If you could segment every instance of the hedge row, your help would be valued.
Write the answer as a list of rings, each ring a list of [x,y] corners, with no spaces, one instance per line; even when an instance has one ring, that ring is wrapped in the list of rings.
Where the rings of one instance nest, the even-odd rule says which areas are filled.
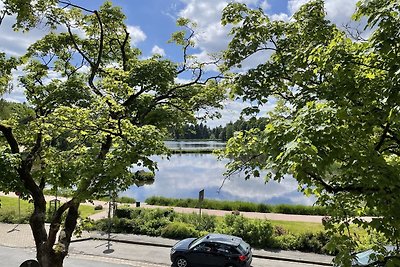
[[[295,235],[290,233],[279,227],[273,227],[269,221],[265,220],[248,219],[240,215],[227,215],[221,219],[214,216],[193,214],[183,214],[177,213],[172,210],[158,209],[140,209],[120,208],[116,210],[116,215],[112,220],[111,231],[115,233],[127,233],[166,237],[168,238],[181,239],[189,237],[199,237],[211,232],[216,232],[240,236],[254,247],[259,248],[269,248],[291,250],[298,250],[306,252],[326,253],[325,246],[329,240],[326,234],[322,232],[318,233],[308,233]],[[93,222],[86,230],[93,230],[108,231],[109,221],[105,219]]]
[[[273,213],[293,214],[310,215],[328,215],[326,208],[319,206],[292,205],[288,204],[271,205],[260,203],[245,202],[237,201],[229,201],[215,200],[205,199],[202,204],[202,208],[208,209],[212,209],[234,211],[236,210],[241,211],[250,212]],[[170,206],[183,207],[188,207],[195,208],[199,206],[199,203],[197,199],[185,198],[187,199],[178,199],[162,197],[153,196],[145,200],[146,203],[152,205]]]

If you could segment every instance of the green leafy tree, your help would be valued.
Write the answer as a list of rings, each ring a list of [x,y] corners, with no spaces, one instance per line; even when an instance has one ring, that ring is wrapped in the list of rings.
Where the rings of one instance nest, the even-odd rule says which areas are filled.
[[[98,10],[89,10],[64,1],[5,1],[8,14],[17,14],[16,28],[27,30],[42,21],[46,22],[54,30],[32,45],[23,58],[25,75],[20,78],[29,107],[13,113],[10,117],[0,120],[0,190],[7,192],[20,192],[23,197],[33,199],[34,209],[30,223],[36,246],[37,258],[42,267],[57,267],[63,265],[63,261],[68,252],[70,242],[78,221],[78,209],[81,202],[112,192],[123,190],[134,184],[140,185],[150,182],[152,178],[139,172],[133,173],[132,168],[145,168],[153,172],[157,165],[149,156],[168,153],[163,142],[168,129],[188,121],[193,122],[202,108],[217,108],[224,95],[223,90],[217,88],[216,78],[202,78],[204,63],[197,63],[195,59],[188,60],[193,34],[188,21],[180,19],[177,23],[185,29],[173,35],[172,41],[183,47],[183,63],[178,64],[157,56],[140,60],[140,51],[131,46],[129,34],[124,23],[125,17],[121,10],[107,2]],[[48,186],[73,189],[72,198],[58,208],[51,220],[49,230],[45,229],[46,205],[43,190]],[[195,78],[186,84],[176,83],[176,77],[188,71]]]
[[[238,3],[231,4],[224,10],[222,23],[234,25],[231,31],[233,38],[225,55],[225,69],[239,68],[244,60],[259,53],[266,57],[266,61],[241,74],[233,75],[232,93],[245,100],[262,105],[268,102],[270,97],[277,99],[276,109],[266,116],[267,122],[265,128],[261,130],[256,128],[236,134],[228,143],[226,153],[233,161],[228,165],[230,172],[245,170],[247,177],[260,175],[260,170],[272,171],[266,178],[280,181],[285,174],[291,174],[298,182],[304,193],[316,195],[318,204],[330,207],[332,217],[325,224],[329,232],[338,234],[332,240],[331,247],[340,250],[337,260],[350,267],[349,253],[357,247],[357,235],[352,234],[349,227],[352,222],[364,228],[371,234],[382,233],[388,242],[398,246],[400,239],[400,134],[400,64],[400,6],[398,0],[372,0],[359,2],[353,19],[366,18],[370,34],[368,39],[344,30],[327,20],[323,0],[314,0],[302,6],[289,21],[272,20],[260,10],[255,10]],[[376,216],[369,222],[358,217],[372,211]]]

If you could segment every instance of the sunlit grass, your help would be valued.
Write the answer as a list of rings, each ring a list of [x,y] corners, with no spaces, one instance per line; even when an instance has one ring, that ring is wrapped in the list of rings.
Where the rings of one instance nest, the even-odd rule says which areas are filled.
[[[324,231],[324,227],[323,227],[322,223],[303,222],[293,221],[278,221],[272,220],[270,221],[273,226],[277,226],[281,227],[290,233],[297,234],[299,234],[309,232],[315,233],[319,232]]]
[[[15,219],[21,218],[25,218],[29,217],[33,210],[33,204],[28,201],[14,197],[0,196],[0,201],[1,205],[0,210],[0,216],[6,214],[11,214]],[[96,213],[101,212],[101,210],[95,210],[93,205],[89,205],[81,204],[79,209],[80,217],[85,218]],[[49,203],[47,203],[47,204],[49,208]]]

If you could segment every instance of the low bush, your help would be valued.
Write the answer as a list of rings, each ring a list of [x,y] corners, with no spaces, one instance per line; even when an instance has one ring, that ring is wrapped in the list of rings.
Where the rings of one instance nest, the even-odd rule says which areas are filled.
[[[228,234],[237,236],[241,237],[252,245],[252,246],[265,248],[271,246],[273,238],[273,228],[270,222],[266,220],[254,220],[248,219],[240,215],[226,215],[222,223],[218,224],[216,231],[220,233]]]
[[[163,237],[176,239],[180,239],[192,237],[198,237],[200,232],[198,231],[190,224],[182,222],[171,222],[171,223],[164,227],[161,232],[161,236]]]
[[[268,220],[250,219],[246,218],[241,215],[237,215],[229,214],[222,218],[218,218],[214,216],[193,214],[178,214],[172,210],[133,208],[124,207],[118,209],[114,218],[110,221],[106,219],[94,222],[89,230],[96,230],[107,231],[110,226],[112,232],[139,234],[154,236],[161,236],[169,238],[181,239],[189,237],[198,237],[208,233],[215,232],[239,236],[245,240],[252,246],[258,248],[271,248],[291,250],[297,250],[306,252],[325,253],[325,246],[329,240],[328,236],[323,232],[311,233],[293,234],[282,227],[273,226]]]
[[[101,205],[96,205],[94,208],[94,210],[102,210],[103,208],[103,206]]]
[[[12,210],[1,210],[0,208],[0,222],[5,223],[16,224],[25,223],[29,223],[29,220],[30,214],[24,213],[20,215],[16,211]]]
[[[116,202],[121,203],[125,203],[132,204],[136,202],[136,199],[135,198],[123,196],[124,197],[117,197],[115,200]]]
[[[214,232],[217,222],[216,216],[215,216],[204,214],[200,216],[201,215],[193,213],[191,214],[176,214],[175,222],[176,221],[177,221],[185,223],[194,226],[194,227],[197,231],[204,232]]]
[[[131,217],[131,213],[133,210],[128,207],[118,207],[115,211],[115,216],[119,218],[125,218],[130,219]]]
[[[276,213],[290,214],[309,215],[327,215],[328,213],[327,209],[325,207],[317,206],[294,205],[287,204],[278,204],[280,205],[275,205],[272,210]]]

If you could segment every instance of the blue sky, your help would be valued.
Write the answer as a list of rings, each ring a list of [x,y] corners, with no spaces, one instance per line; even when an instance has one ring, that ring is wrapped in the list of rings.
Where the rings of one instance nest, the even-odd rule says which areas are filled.
[[[229,29],[220,25],[221,11],[231,1],[217,0],[112,0],[113,4],[121,7],[126,15],[128,28],[132,38],[133,45],[141,49],[144,57],[148,57],[155,53],[160,54],[174,61],[180,61],[182,57],[179,48],[172,44],[167,43],[172,33],[178,30],[176,19],[180,17],[186,17],[197,23],[196,36],[196,48],[193,52],[197,54],[199,60],[207,60],[209,54],[218,52],[226,48],[229,41],[227,34]],[[45,29],[37,29],[25,34],[13,32],[10,27],[14,21],[12,17],[7,17],[0,27],[0,50],[10,55],[22,55],[28,46],[46,34]],[[236,0],[254,7],[260,7],[273,19],[289,20],[291,15],[303,4],[309,0]],[[339,25],[347,24],[358,0],[326,0],[325,4],[328,18]],[[241,109],[246,105],[238,101],[226,101],[225,108],[222,112],[223,117],[220,121],[208,122],[211,127],[237,119]],[[76,3],[91,9],[98,9],[103,2],[102,0],[71,0],[72,3]],[[4,97],[6,100],[24,102],[24,97],[22,89],[17,87],[13,93]],[[263,107],[264,112],[270,110],[273,106],[273,101]],[[249,66],[257,64],[256,60],[247,62]],[[19,76],[20,72],[15,72],[15,76]],[[0,0],[0,10],[2,5]]]

